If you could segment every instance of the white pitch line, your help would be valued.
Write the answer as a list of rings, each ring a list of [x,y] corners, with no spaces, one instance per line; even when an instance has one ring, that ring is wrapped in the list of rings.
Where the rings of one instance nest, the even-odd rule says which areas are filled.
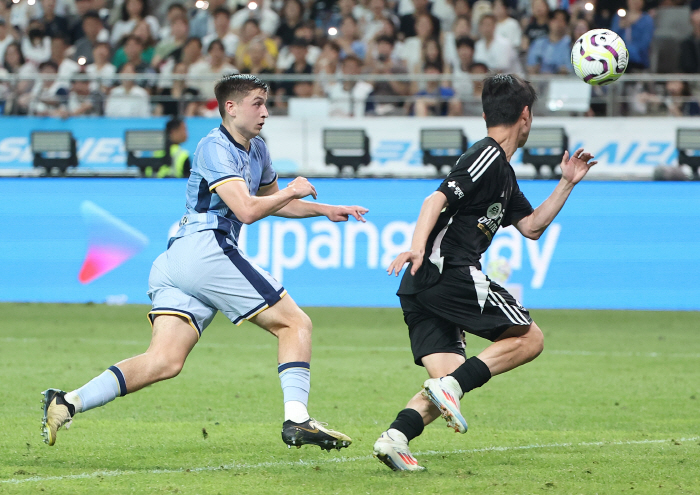
[[[133,471],[115,470],[59,476],[34,477],[21,479],[0,480],[1,484],[19,484],[31,482],[61,481],[67,480],[151,474],[174,474],[186,472],[202,472],[255,469],[275,467],[312,466],[317,465],[363,461],[374,459],[370,455],[354,457],[339,457],[327,459],[304,461],[275,461],[252,464],[231,464],[216,466],[208,466],[192,468],[160,469],[141,471]],[[500,452],[539,449],[599,446],[614,446],[656,444],[674,442],[688,442],[700,440],[700,436],[691,438],[644,440],[634,440],[610,442],[596,442],[535,444],[520,446],[498,446],[473,449],[463,449],[447,451],[428,451],[416,452],[415,456],[451,455],[490,452]]]

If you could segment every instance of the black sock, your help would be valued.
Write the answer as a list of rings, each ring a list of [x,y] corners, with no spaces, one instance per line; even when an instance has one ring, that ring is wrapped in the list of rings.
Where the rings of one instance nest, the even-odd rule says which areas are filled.
[[[423,432],[424,426],[423,418],[418,411],[410,408],[406,408],[399,413],[395,421],[389,427],[396,429],[404,434],[409,442]]]
[[[448,375],[456,379],[460,386],[463,393],[465,394],[474,389],[482,386],[492,377],[489,369],[486,364],[477,357],[473,356],[465,361],[463,364],[452,373]]]

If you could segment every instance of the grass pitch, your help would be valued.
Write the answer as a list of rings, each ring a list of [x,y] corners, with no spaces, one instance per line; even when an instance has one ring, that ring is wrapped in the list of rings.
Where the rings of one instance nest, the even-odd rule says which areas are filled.
[[[354,438],[351,448],[327,454],[314,446],[288,450],[281,441],[282,395],[276,373],[276,339],[249,323],[236,328],[219,315],[206,331],[179,377],[117,400],[107,406],[78,416],[69,431],[60,430],[55,448],[43,445],[40,435],[40,392],[49,386],[73,390],[117,361],[146,350],[150,332],[143,306],[4,304],[0,336],[0,493],[219,493],[294,494],[317,493],[464,493],[517,494],[700,493],[700,313],[584,311],[533,311],[533,316],[545,333],[545,352],[534,362],[494,379],[462,400],[462,409],[470,425],[467,435],[454,434],[438,420],[410,445],[427,472],[394,474],[371,456],[372,444],[425,379],[424,370],[413,365],[400,311],[385,309],[307,309],[315,324],[310,413]],[[487,342],[468,336],[468,355],[476,354]]]

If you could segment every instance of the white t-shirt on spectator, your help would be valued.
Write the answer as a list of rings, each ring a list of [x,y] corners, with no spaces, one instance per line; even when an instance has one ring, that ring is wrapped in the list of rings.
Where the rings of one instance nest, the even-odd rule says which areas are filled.
[[[522,68],[516,52],[508,40],[499,36],[494,36],[490,46],[487,46],[486,41],[482,38],[475,43],[475,48],[473,61],[485,64],[489,70],[504,72],[522,73]]]
[[[21,46],[22,52],[26,60],[31,62],[38,66],[40,64],[50,59],[51,55],[51,39],[47,36],[42,39],[42,43],[37,46],[32,45],[28,36],[22,39]]]
[[[349,116],[362,117],[365,113],[366,100],[374,88],[369,82],[359,81],[354,85],[350,91],[346,91],[342,82],[336,82],[329,85],[327,89],[327,95],[329,99],[329,116]]]
[[[111,91],[105,106],[105,116],[110,117],[148,117],[151,115],[149,95],[147,91],[139,86],[134,85],[128,93],[123,86],[118,86]]]
[[[395,45],[394,51],[399,59],[405,62],[407,70],[411,73],[419,72],[423,69],[419,67],[421,59],[422,47],[422,40],[415,36],[406,38],[402,46]]]
[[[222,42],[226,56],[234,58],[239,41],[238,36],[233,33],[229,32],[222,38],[218,38],[217,34],[215,32],[205,36],[201,39],[203,47],[202,49],[202,53],[207,53],[210,43],[216,39],[220,39]]]
[[[87,65],[85,70],[86,74],[91,76],[90,89],[91,91],[96,92],[100,91],[102,86],[104,87],[111,88],[114,84],[114,77],[116,73],[116,67],[110,63],[106,63],[102,68],[99,68],[94,64]]]
[[[230,24],[231,29],[238,32],[240,30],[247,19],[252,18],[257,19],[259,23],[262,32],[269,36],[273,36],[280,22],[279,15],[270,8],[263,7],[262,9],[251,10],[247,8],[241,9],[234,14],[231,19]]]
[[[495,36],[500,36],[508,40],[516,50],[521,46],[522,38],[522,30],[519,23],[513,17],[509,17],[502,21],[496,23],[495,30]]]

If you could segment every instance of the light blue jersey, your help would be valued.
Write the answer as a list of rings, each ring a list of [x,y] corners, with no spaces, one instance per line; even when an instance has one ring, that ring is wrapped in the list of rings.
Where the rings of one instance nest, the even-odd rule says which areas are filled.
[[[180,221],[180,227],[174,237],[169,240],[170,245],[174,240],[193,233],[208,230],[217,230],[223,232],[236,246],[242,223],[229,208],[215,191],[216,187],[233,180],[241,180],[245,182],[251,195],[256,195],[259,188],[272,184],[278,178],[273,168],[268,150],[264,141],[259,137],[252,138],[249,152],[242,145],[236,142],[222,124],[211,131],[199,143],[196,149],[186,192],[186,213]]]

